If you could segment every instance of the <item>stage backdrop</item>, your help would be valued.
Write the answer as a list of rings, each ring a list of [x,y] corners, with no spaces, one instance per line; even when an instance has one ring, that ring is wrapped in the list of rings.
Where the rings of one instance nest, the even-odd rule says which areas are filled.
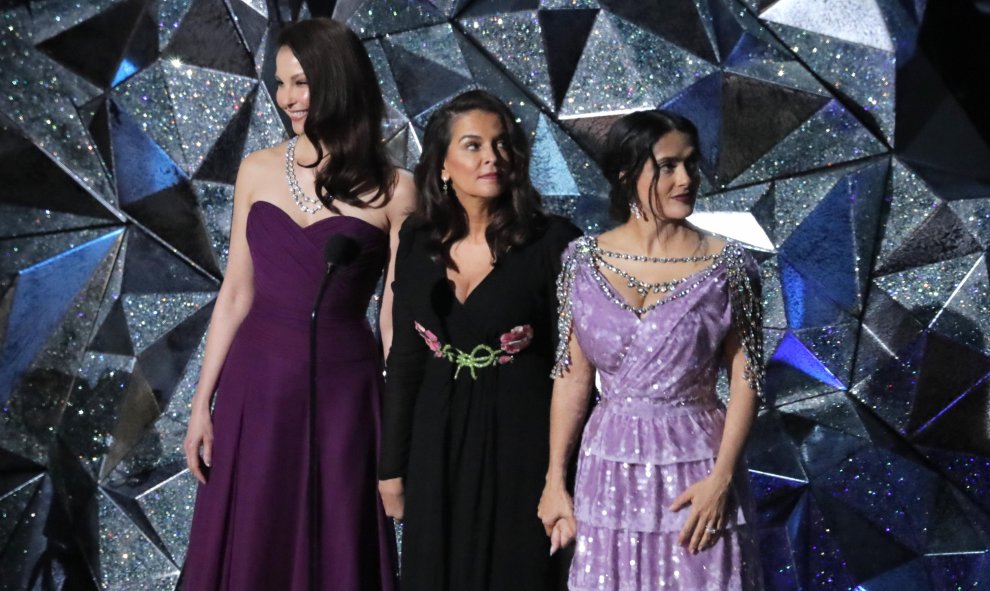
[[[232,185],[241,156],[287,137],[272,99],[273,37],[283,23],[314,14],[331,14],[365,39],[389,107],[386,134],[393,157],[408,167],[418,159],[422,127],[436,105],[467,88],[485,87],[508,101],[531,138],[535,156],[532,177],[550,209],[570,216],[589,233],[606,229],[606,185],[593,159],[608,125],[626,111],[663,106],[694,118],[701,131],[704,183],[695,222],[750,245],[761,264],[765,288],[768,392],[747,457],[760,505],[759,536],[769,589],[953,589],[990,584],[988,390],[990,327],[987,249],[990,238],[990,149],[919,44],[928,20],[925,0],[438,0],[351,0],[312,2],[273,0],[3,0],[0,11],[0,589],[173,590],[183,562],[196,485],[185,469],[181,445],[209,317],[226,260]],[[940,34],[967,35],[962,25]]]

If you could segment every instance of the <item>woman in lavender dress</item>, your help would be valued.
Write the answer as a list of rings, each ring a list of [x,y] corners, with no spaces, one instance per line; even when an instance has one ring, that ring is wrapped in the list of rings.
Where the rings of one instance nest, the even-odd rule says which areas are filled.
[[[761,314],[755,264],[738,244],[702,233],[685,221],[692,211],[698,185],[698,139],[692,122],[664,110],[630,114],[616,122],[608,136],[603,168],[611,184],[611,212],[623,224],[599,236],[578,239],[567,248],[559,284],[561,338],[553,390],[549,471],[538,511],[554,550],[576,538],[577,546],[570,572],[569,589],[626,591],[654,589],[715,590],[760,588],[760,575],[753,539],[745,521],[745,471],[740,469],[742,452],[755,413],[762,372]],[[565,486],[567,461],[580,434],[581,444],[573,507]],[[719,406],[714,389],[720,366],[729,371],[730,395],[727,411]],[[595,371],[600,375],[601,399],[581,433]]]

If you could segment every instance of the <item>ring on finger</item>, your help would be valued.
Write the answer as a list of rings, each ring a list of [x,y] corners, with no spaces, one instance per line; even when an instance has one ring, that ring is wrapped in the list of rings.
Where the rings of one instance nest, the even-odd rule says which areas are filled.
[[[705,531],[709,534],[712,535],[716,535],[719,533],[719,529],[715,528],[716,527],[708,526]]]

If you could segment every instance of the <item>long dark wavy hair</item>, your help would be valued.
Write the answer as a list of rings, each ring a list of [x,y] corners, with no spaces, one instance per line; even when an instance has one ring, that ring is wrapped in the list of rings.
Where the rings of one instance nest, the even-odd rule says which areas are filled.
[[[397,176],[395,168],[388,160],[381,132],[385,107],[372,63],[358,37],[349,28],[331,19],[315,18],[294,23],[281,30],[277,39],[277,48],[288,47],[298,60],[305,74],[310,91],[308,112],[304,125],[304,133],[317,150],[316,162],[302,166],[315,168],[327,154],[329,161],[316,172],[316,194],[329,210],[339,213],[331,201],[336,200],[356,207],[383,206],[389,202]],[[373,197],[363,202],[358,196],[373,191]]]
[[[530,150],[526,135],[507,106],[498,98],[484,90],[473,90],[458,95],[431,115],[424,134],[422,154],[414,173],[418,199],[415,217],[418,222],[429,229],[427,247],[435,261],[455,270],[458,268],[450,256],[451,246],[468,235],[468,215],[450,188],[447,192],[442,189],[441,173],[451,139],[452,127],[456,118],[472,111],[481,111],[499,116],[504,130],[508,149],[508,165],[504,192],[493,201],[486,233],[486,239],[496,262],[511,249],[525,244],[546,226],[547,218],[542,207],[540,196],[531,183],[529,174]]]
[[[619,223],[627,222],[631,214],[631,204],[637,201],[637,182],[647,163],[651,164],[653,172],[651,187],[651,195],[655,194],[660,174],[660,169],[653,152],[655,144],[665,135],[673,131],[679,131],[689,136],[697,154],[700,148],[697,128],[689,119],[671,111],[657,109],[630,113],[617,120],[612,126],[607,136],[601,159],[602,172],[610,185],[609,206],[611,216]],[[655,221],[658,217],[652,198],[647,205]]]

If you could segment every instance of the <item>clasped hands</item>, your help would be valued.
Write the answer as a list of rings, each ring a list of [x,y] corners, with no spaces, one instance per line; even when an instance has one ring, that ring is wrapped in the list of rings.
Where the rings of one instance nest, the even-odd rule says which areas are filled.
[[[692,554],[708,549],[715,544],[725,525],[725,515],[732,478],[721,477],[713,474],[691,485],[673,501],[668,510],[676,512],[690,506],[690,512],[678,536],[678,543]],[[576,525],[572,498],[562,483],[548,482],[541,497],[537,513],[550,540],[550,555],[571,543],[576,535]]]

